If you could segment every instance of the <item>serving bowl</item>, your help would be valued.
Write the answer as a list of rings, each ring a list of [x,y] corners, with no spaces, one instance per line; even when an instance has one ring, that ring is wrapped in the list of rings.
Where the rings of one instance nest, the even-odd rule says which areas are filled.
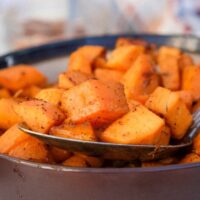
[[[200,177],[200,163],[196,163],[164,166],[163,167],[133,168],[76,168],[45,164],[32,162],[14,158],[0,154],[0,200],[57,200],[55,199],[64,200],[68,199],[73,200],[79,199],[84,200],[100,200],[104,199],[127,200],[131,200],[135,199],[140,200],[151,200],[179,199],[183,200],[194,199],[200,199],[199,187]],[[115,35],[96,37],[90,37],[58,42],[14,52],[8,54],[0,57],[0,68],[4,68],[16,64],[25,63],[32,64],[47,75],[52,83],[58,73],[66,69],[67,55],[80,46],[85,45],[92,44],[102,45],[108,48],[112,48],[117,38],[121,36],[129,37],[140,38],[159,45],[172,45],[194,54],[200,53],[200,39],[190,35],[157,35],[133,34],[131,35]]]

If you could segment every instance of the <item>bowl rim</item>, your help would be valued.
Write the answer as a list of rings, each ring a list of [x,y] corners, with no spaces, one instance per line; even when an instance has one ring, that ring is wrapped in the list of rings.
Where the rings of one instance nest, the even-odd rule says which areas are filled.
[[[68,40],[62,40],[41,45],[10,52],[1,56],[0,57],[0,68],[4,68],[12,65],[22,63],[24,58],[25,62],[29,62],[30,58],[28,60],[26,56],[32,56],[32,63],[55,57],[66,55],[66,56],[71,52],[80,46],[84,45],[104,43],[104,41],[108,41],[108,48],[113,45],[113,41],[114,41],[119,37],[132,37],[138,39],[144,39],[150,42],[154,42],[158,45],[168,44],[169,41],[179,40],[179,45],[181,41],[198,41],[198,45],[200,42],[200,38],[194,35],[172,34],[152,34],[134,33],[132,34],[120,34],[82,37],[74,39]],[[0,154],[0,160],[6,160],[13,163],[20,164],[25,166],[29,166],[35,168],[40,168],[46,170],[50,170],[70,172],[97,173],[120,173],[139,172],[137,173],[146,172],[150,172],[171,171],[183,169],[189,169],[193,168],[200,167],[200,163],[176,164],[156,167],[152,167],[120,168],[90,168],[70,167],[54,164],[48,164],[30,161],[12,157],[4,154]],[[196,53],[200,51],[199,47],[197,52],[197,50],[186,49],[186,51]],[[44,56],[41,55],[43,52]]]

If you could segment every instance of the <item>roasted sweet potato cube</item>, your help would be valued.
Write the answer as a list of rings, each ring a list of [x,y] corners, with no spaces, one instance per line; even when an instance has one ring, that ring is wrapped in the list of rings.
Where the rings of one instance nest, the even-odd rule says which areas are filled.
[[[102,161],[98,158],[93,157],[84,155],[82,154],[76,154],[74,155],[65,161],[64,160],[63,165],[73,167],[101,167],[102,163]]]
[[[106,58],[102,57],[97,57],[99,58],[96,58],[93,64],[93,67],[94,69],[99,68],[106,68]]]
[[[61,110],[54,105],[48,102],[41,100],[34,99],[34,100],[23,101],[23,102],[17,104],[14,108],[15,112],[20,116],[22,121],[26,123],[30,129],[44,133],[48,133],[49,129],[53,126],[61,124],[65,117]]]
[[[192,117],[184,102],[180,100],[179,94],[175,93],[177,92],[172,92],[166,88],[158,87],[150,96],[146,103],[146,106],[151,110],[156,113],[165,117],[167,123],[171,129],[172,133],[172,137],[177,138],[175,139],[180,139],[184,136],[192,121]]]
[[[194,62],[191,56],[187,54],[183,53],[184,54],[181,54],[179,61],[179,65],[181,70],[182,70],[186,67],[188,67],[194,64]]]
[[[79,71],[71,71],[66,73],[62,73],[59,75],[58,82],[58,86],[59,88],[68,89],[74,87],[74,86],[79,84],[85,81],[93,78],[93,76],[89,74],[84,73]]]
[[[27,87],[23,89],[18,90],[14,95],[14,97],[28,97],[33,98],[40,92],[41,88],[37,86],[33,85],[28,87]]]
[[[7,89],[3,88],[1,89],[0,90],[0,98],[7,98],[11,97],[11,95],[9,91]]]
[[[168,145],[170,141],[171,136],[171,132],[169,127],[168,126],[164,126],[164,128],[162,130],[161,135],[157,143],[157,145]]]
[[[152,93],[159,85],[159,78],[155,71],[152,60],[151,59],[148,55],[142,55],[137,58],[137,59],[133,65],[129,68],[125,74],[122,79],[122,82],[124,85],[126,97],[129,101],[129,99],[133,99],[142,102],[140,103],[144,103],[147,99],[150,93]]]
[[[0,153],[7,154],[8,154],[10,150],[18,145],[29,138],[30,136],[19,130],[17,123],[16,125],[14,125],[7,130],[1,137],[0,135]]]
[[[191,91],[181,90],[176,92],[178,93],[180,98],[186,105],[189,110],[191,109],[193,102],[193,97],[191,92],[189,92]]]
[[[164,120],[143,106],[141,105],[137,105],[134,110],[131,111],[125,115],[121,118],[112,123],[102,134],[100,137],[101,140],[105,142],[117,143],[122,144],[158,144],[159,141],[160,143],[160,138],[165,124]]]
[[[161,76],[162,82],[164,86],[165,87],[171,90],[176,90],[180,89],[181,85],[181,79],[179,63],[179,59],[181,54],[180,50],[175,48],[169,47],[162,47],[159,49],[158,58],[158,65]]]
[[[111,122],[120,117],[127,112],[128,112],[128,108],[122,85],[120,83],[114,82],[107,84],[102,82],[98,80],[89,80],[85,82],[66,91],[64,93],[62,97],[61,104],[62,109],[66,112],[71,121],[75,123],[82,123],[87,121],[91,122],[95,126],[100,126],[106,123],[107,124]]]
[[[84,73],[91,74],[92,72],[92,66],[96,58],[104,56],[105,50],[105,48],[101,46],[93,46],[89,45],[80,48],[76,51],[70,55],[69,59],[68,68],[67,66],[67,71],[74,71],[74,70],[83,72]]]
[[[50,152],[55,162],[58,163],[62,162],[69,158],[71,155],[71,153],[69,151],[55,147],[50,147]]]
[[[113,51],[108,59],[106,66],[108,68],[125,71],[132,65],[138,56],[144,52],[144,47],[135,45],[129,45],[127,46],[122,46],[115,49]]]
[[[64,91],[63,89],[55,88],[46,88],[48,89],[43,89],[37,94],[35,98],[40,99],[53,104],[57,106],[59,106],[61,102],[61,97]]]
[[[192,110],[193,113],[199,109],[200,109],[200,100],[199,100],[193,105]]]
[[[200,99],[200,83],[199,85],[200,78],[199,80],[200,74],[200,67],[194,66],[188,66],[190,67],[185,67],[183,71],[182,84],[182,88],[183,90],[187,90],[191,91],[191,92],[193,96],[194,100],[196,100]]]
[[[200,156],[198,154],[194,153],[190,153],[186,155],[179,163],[180,164],[184,164],[191,163],[200,162]]]
[[[23,160],[28,160],[42,162],[48,162],[49,158],[48,157],[48,150],[46,149],[46,145],[41,141],[37,139],[30,136],[29,137],[29,138],[20,143],[9,151],[8,155],[18,158],[25,159]]]
[[[124,73],[122,71],[109,69],[97,68],[94,72],[96,78],[99,80],[104,81],[102,82],[109,81],[115,81],[120,82],[121,79]]]
[[[65,123],[58,126],[55,126],[50,129],[50,134],[56,136],[60,137],[76,139],[81,140],[92,141],[96,141],[96,137],[94,133],[93,129],[90,123],[88,122],[86,122],[82,124],[76,124],[78,125],[72,124],[65,124]]]
[[[35,68],[31,66],[23,65],[17,65],[12,67],[0,70],[0,86],[2,86],[10,90],[15,91],[33,85],[43,86],[46,82],[46,77],[40,72]]]
[[[0,100],[0,129],[4,129],[4,130],[9,128],[15,124],[21,121],[21,119],[16,113],[14,110],[14,107],[17,103],[17,101],[11,98],[3,98],[1,99]]]

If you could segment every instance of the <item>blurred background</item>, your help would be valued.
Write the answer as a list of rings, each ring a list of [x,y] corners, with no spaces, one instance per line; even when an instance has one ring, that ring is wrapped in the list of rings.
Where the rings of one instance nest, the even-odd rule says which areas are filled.
[[[190,33],[200,35],[200,0],[122,0],[94,0],[90,1],[86,0],[0,0],[0,54],[13,50],[45,43],[52,41],[60,40],[64,38],[72,38],[90,35],[97,35],[117,33],[131,33],[135,32],[152,33],[159,33],[163,34],[167,33],[182,33],[186,34]]]

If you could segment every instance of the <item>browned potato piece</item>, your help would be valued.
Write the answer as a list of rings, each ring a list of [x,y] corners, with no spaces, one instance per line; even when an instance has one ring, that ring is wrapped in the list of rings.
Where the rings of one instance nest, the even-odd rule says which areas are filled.
[[[14,95],[16,97],[28,97],[33,98],[40,92],[41,88],[37,86],[33,85],[31,86],[30,86],[26,88],[18,90]]]
[[[17,146],[18,145],[22,142],[28,139],[30,136],[19,130],[18,126],[17,124],[10,127],[5,133],[4,132],[2,136],[0,136],[0,153],[8,154],[10,150]]]
[[[80,71],[84,73],[91,74],[92,72],[92,65],[97,58],[100,57],[104,56],[105,50],[105,48],[101,46],[97,46],[87,45],[80,48],[76,51],[70,55],[69,59],[69,63],[68,66],[67,71],[73,71],[75,70]]]
[[[120,83],[114,82],[107,84],[103,83],[98,80],[89,80],[85,82],[68,90],[64,92],[61,102],[62,104],[62,108],[68,115],[72,122],[77,123],[82,123],[87,121],[91,122],[95,126],[101,126],[109,123],[113,121],[121,116],[127,112],[128,112],[128,108],[122,85]]]
[[[0,70],[0,86],[2,86],[10,90],[15,91],[33,85],[43,86],[46,82],[46,77],[35,68],[31,66],[25,65],[17,65],[12,67]]]
[[[29,138],[20,143],[9,151],[8,155],[18,158],[25,159],[23,160],[28,160],[42,162],[48,162],[49,160],[48,155],[48,151],[45,146],[44,143],[37,139],[30,136],[29,137]]]
[[[135,110],[131,111],[113,123],[104,131],[100,137],[101,140],[105,142],[117,143],[124,144],[157,144],[161,142],[160,139],[165,124],[164,120],[159,117],[155,114],[148,110],[148,109],[141,105],[135,105]]]
[[[110,56],[110,57],[107,62],[106,67],[112,69],[120,70],[125,71],[132,65],[139,55],[141,55],[144,51],[144,47],[137,45],[139,46],[133,45],[129,45],[127,46],[122,46],[117,48],[113,50]]]
[[[5,130],[6,129],[10,128],[12,126],[17,123],[21,121],[21,119],[16,113],[14,110],[14,107],[17,103],[17,101],[11,98],[4,98],[0,99],[0,128]]]
[[[140,103],[145,103],[150,93],[152,93],[159,85],[159,79],[155,71],[152,60],[151,59],[148,55],[140,55],[134,63],[125,74],[122,79],[122,83],[124,84],[126,97],[129,101],[129,99],[133,99],[142,102]]]
[[[179,59],[181,54],[180,50],[172,47],[166,47],[164,46],[159,49],[158,58],[158,63],[161,76],[164,87],[169,89],[172,90],[176,90],[180,89],[181,85],[180,69],[179,64]]]
[[[81,154],[75,154],[75,155],[71,157],[65,161],[64,160],[63,165],[71,167],[101,167],[102,163],[100,159],[94,157],[88,156]]]
[[[192,57],[189,55],[184,53],[182,54],[181,55],[179,61],[179,65],[182,71],[185,67],[188,67],[194,64]]]
[[[116,70],[106,69],[98,68],[94,71],[95,77],[99,80],[100,80],[104,82],[109,81],[115,81],[120,82],[121,79],[124,73],[122,71]]]
[[[70,157],[71,155],[71,153],[66,150],[55,147],[51,147],[50,150],[50,152],[52,156],[55,161],[55,162],[59,163],[64,161]]]
[[[200,162],[200,156],[198,154],[194,153],[190,153],[188,154],[178,163],[183,164],[191,163]]]
[[[61,102],[61,98],[64,91],[63,89],[55,88],[46,88],[48,89],[43,89],[37,94],[35,98],[40,99],[53,104],[56,106],[59,106]]]
[[[59,126],[55,126],[50,129],[50,134],[56,136],[60,137],[76,139],[81,140],[92,141],[96,141],[96,137],[94,133],[93,129],[90,123],[88,122],[86,122],[82,124],[76,124],[78,125],[72,124],[62,124]]]
[[[30,129],[44,133],[48,133],[49,129],[53,126],[61,124],[65,117],[63,113],[54,105],[50,103],[46,102],[42,100],[32,99],[34,100],[25,101],[17,104],[14,108],[16,112],[21,118],[21,120],[27,124]]]
[[[192,122],[192,117],[189,111],[186,106],[181,100],[179,96],[176,92],[172,92],[166,88],[158,87],[150,96],[146,103],[146,106],[151,110],[156,113],[165,117],[167,123],[171,129],[172,133],[172,137],[179,139],[183,138],[187,130],[191,124]]]
[[[193,101],[193,99],[192,95],[190,91],[182,90],[175,92],[178,93],[180,98],[186,105],[189,110],[191,110],[192,105]]]
[[[169,145],[171,134],[170,128],[169,127],[165,125],[162,130],[160,137],[157,143],[157,145]]]
[[[185,67],[183,71],[182,84],[182,89],[185,90],[189,90],[192,94],[194,100],[196,100],[200,99],[200,83],[199,85],[200,78],[199,80],[200,74],[200,67],[194,66],[187,66],[189,67]]]
[[[200,100],[198,100],[194,105],[192,108],[192,112],[193,112],[197,111],[200,107]]]
[[[7,98],[11,97],[11,95],[9,91],[7,89],[3,88],[1,89],[0,90],[0,98]]]
[[[61,88],[65,89],[69,89],[81,83],[93,78],[93,76],[89,74],[84,73],[79,71],[70,71],[66,73],[61,73],[58,78],[58,87]]]

